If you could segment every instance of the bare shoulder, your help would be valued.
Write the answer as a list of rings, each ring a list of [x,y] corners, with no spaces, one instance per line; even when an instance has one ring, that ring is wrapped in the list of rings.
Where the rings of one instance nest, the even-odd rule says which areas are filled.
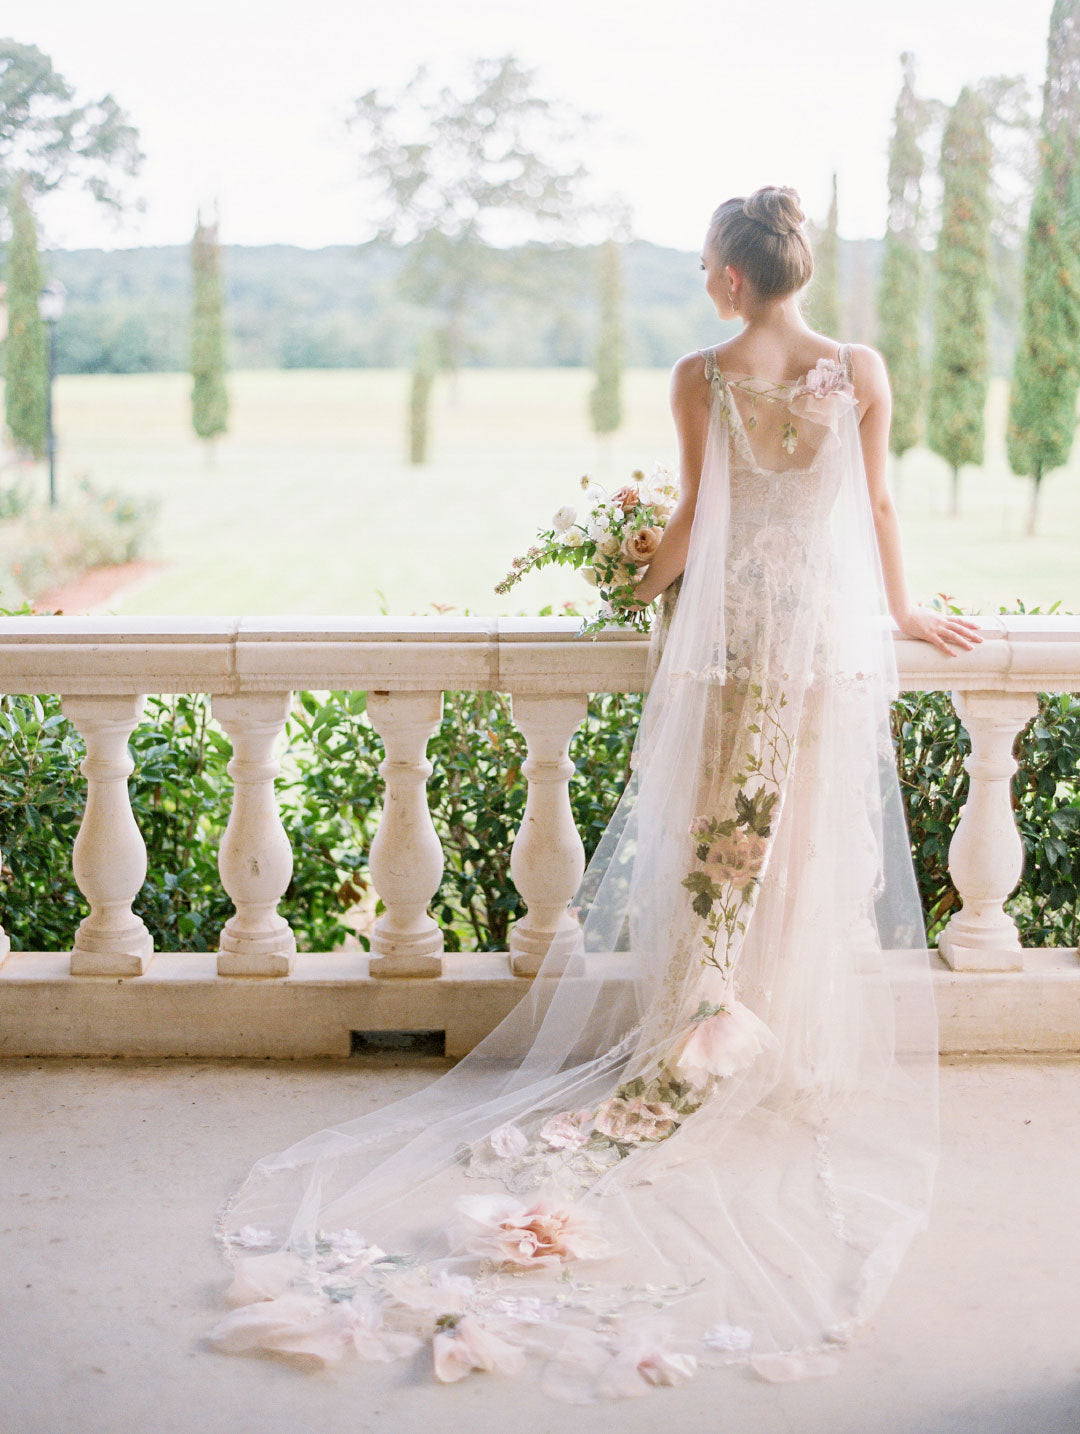
[[[705,359],[701,351],[695,351],[681,357],[673,366],[670,383],[670,395],[672,407],[690,407],[703,405],[707,402],[710,386],[705,371]]]
[[[850,344],[852,368],[856,397],[860,407],[864,412],[870,405],[889,400],[891,396],[888,372],[884,359],[878,350],[866,344]]]

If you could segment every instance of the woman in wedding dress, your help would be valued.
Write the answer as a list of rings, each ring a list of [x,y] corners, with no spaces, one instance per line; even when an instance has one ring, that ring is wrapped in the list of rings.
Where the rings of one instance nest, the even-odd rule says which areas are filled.
[[[448,1382],[478,1371],[536,1374],[551,1395],[575,1402],[637,1394],[730,1363],[774,1381],[827,1373],[879,1303],[912,1237],[926,1225],[938,1155],[937,1025],[926,942],[890,735],[889,704],[898,691],[891,625],[950,654],[979,641],[974,623],[913,605],[904,582],[897,519],[884,482],[891,395],[881,356],[813,333],[798,306],[813,266],[795,191],[767,187],[716,209],[701,253],[707,291],[721,317],[743,320],[738,337],[678,361],[671,402],[680,452],[680,500],[638,588],[643,603],[660,596],[630,779],[529,993],[476,1049],[425,1089],[261,1159],[222,1212],[218,1234],[235,1273],[212,1344],[231,1353],[270,1351],[319,1363],[397,1359]]]

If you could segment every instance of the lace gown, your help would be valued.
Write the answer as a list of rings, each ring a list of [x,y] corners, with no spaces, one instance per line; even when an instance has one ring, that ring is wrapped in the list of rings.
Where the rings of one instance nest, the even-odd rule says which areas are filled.
[[[707,450],[685,573],[666,593],[652,633],[647,693],[628,785],[572,903],[581,927],[576,951],[550,953],[526,998],[478,1048],[425,1091],[319,1133],[259,1163],[223,1212],[218,1234],[236,1269],[228,1314],[211,1334],[218,1348],[234,1353],[268,1349],[321,1362],[396,1358],[430,1341],[436,1376],[451,1380],[476,1370],[538,1373],[550,1394],[579,1402],[683,1381],[707,1364],[748,1364],[765,1379],[789,1379],[832,1371],[836,1352],[870,1316],[929,1207],[937,1155],[937,1027],[924,933],[890,739],[889,706],[897,681],[858,435],[849,348],[796,381],[770,381],[720,370],[713,349],[701,355],[712,393]]]

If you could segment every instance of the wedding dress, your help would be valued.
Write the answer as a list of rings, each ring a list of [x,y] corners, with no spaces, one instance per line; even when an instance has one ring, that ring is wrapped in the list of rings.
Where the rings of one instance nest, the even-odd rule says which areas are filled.
[[[640,1393],[715,1365],[740,1365],[775,1381],[832,1372],[840,1349],[873,1314],[913,1236],[926,1224],[938,1155],[937,1023],[923,923],[888,723],[898,681],[859,437],[848,347],[794,382],[721,370],[714,349],[701,353],[711,394],[706,452],[684,574],[665,594],[650,643],[647,690],[628,783],[570,907],[575,940],[554,944],[524,999],[474,1051],[426,1088],[259,1161],[224,1210],[217,1231],[235,1274],[212,1344],[229,1352],[274,1351],[319,1362],[415,1357],[446,1381],[476,1370],[537,1374],[550,1394],[575,1402]]]

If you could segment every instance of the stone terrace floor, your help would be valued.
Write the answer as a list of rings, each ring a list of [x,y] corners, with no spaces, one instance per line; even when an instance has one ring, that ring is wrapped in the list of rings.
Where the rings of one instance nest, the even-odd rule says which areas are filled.
[[[681,1434],[1078,1434],[1080,1416],[1080,1061],[956,1059],[942,1066],[943,1154],[931,1227],[917,1238],[884,1304],[833,1378],[778,1387],[736,1371],[708,1371],[687,1385],[633,1400],[582,1407],[554,1404],[534,1389],[484,1375],[441,1387],[421,1368],[369,1365],[347,1372],[307,1373],[279,1362],[225,1357],[199,1345],[217,1310],[225,1273],[209,1231],[219,1204],[256,1158],[338,1118],[362,1112],[426,1081],[444,1067],[440,1059],[373,1057],[336,1063],[9,1060],[0,1064],[0,1428],[4,1434],[389,1434],[466,1430],[471,1434],[585,1434],[617,1427],[624,1434],[662,1429]]]

